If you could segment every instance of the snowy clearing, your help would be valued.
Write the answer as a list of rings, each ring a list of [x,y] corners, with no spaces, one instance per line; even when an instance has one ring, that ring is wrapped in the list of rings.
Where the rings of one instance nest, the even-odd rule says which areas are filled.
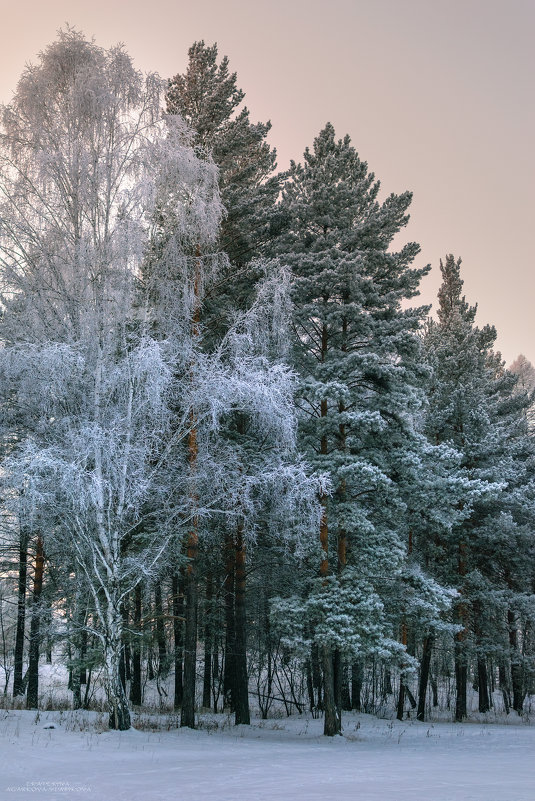
[[[251,727],[231,727],[225,715],[203,717],[200,730],[170,729],[147,731],[153,719],[147,716],[137,721],[146,728],[122,733],[99,730],[102,717],[96,713],[0,711],[0,800],[42,797],[49,799],[90,799],[94,801],[166,801],[171,799],[193,801],[276,801],[284,799],[326,799],[370,801],[417,799],[424,801],[533,801],[535,794],[535,771],[533,765],[535,728],[519,721],[513,724],[426,724],[381,720],[366,715],[346,714],[343,737],[327,738],[321,737],[322,721],[304,717],[254,722]],[[169,726],[175,723],[174,717],[160,719]]]

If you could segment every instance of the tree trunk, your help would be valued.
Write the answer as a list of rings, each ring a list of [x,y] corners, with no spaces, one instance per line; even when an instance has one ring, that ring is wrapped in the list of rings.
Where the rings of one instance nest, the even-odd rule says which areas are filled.
[[[234,701],[236,725],[243,724],[250,725],[250,719],[248,684],[247,655],[246,604],[246,580],[245,557],[245,545],[243,535],[243,527],[241,523],[237,525],[235,548],[235,563],[236,567],[235,580],[235,681],[234,685],[235,695]]]
[[[352,708],[351,701],[349,671],[348,665],[344,663],[342,671],[342,679],[341,698],[342,710],[347,711],[351,711]]]
[[[120,676],[120,665],[122,646],[120,631],[113,627],[113,633],[107,644],[105,651],[105,663],[109,718],[109,729],[123,731],[130,729],[131,725],[130,714],[126,696]]]
[[[313,712],[315,707],[315,701],[313,680],[311,662],[310,657],[306,661],[306,681],[307,691],[309,699],[309,708],[310,712]]]
[[[204,630],[204,661],[203,684],[203,697],[202,706],[209,709],[211,705],[212,666],[212,602],[213,586],[212,575],[208,574],[206,581],[206,600]]]
[[[518,644],[518,632],[514,612],[508,609],[509,645],[510,643],[511,676],[513,697],[513,709],[521,716],[523,712],[524,695],[523,684],[523,674],[520,654]]]
[[[455,666],[456,688],[456,701],[455,718],[456,722],[462,722],[467,716],[467,675],[468,669],[465,643],[463,638],[459,639],[459,635],[456,635],[455,650]]]
[[[154,591],[155,601],[156,631],[158,651],[158,676],[163,676],[167,675],[167,658],[165,634],[165,629],[162,598],[162,590],[160,581],[157,581]]]
[[[173,573],[172,582],[173,608],[174,661],[175,670],[174,683],[174,710],[179,709],[183,701],[183,652],[184,644],[183,640],[184,620],[184,578],[183,571]]]
[[[477,660],[478,678],[478,708],[480,713],[486,713],[490,708],[490,701],[488,681],[487,668],[485,657],[478,654]]]
[[[499,684],[503,699],[505,711],[508,716],[511,704],[509,680],[508,682],[505,663],[503,658],[500,658],[499,669]]]
[[[430,682],[432,690],[432,705],[435,709],[439,705],[438,700],[438,687],[436,677],[430,673]]]
[[[82,667],[84,641],[83,634],[87,634],[85,627],[86,623],[86,611],[77,593],[75,611],[75,622],[76,628],[74,638],[75,657],[71,672],[71,688],[73,695],[73,709],[80,709],[82,706],[81,689]]]
[[[330,737],[341,733],[341,721],[340,716],[337,711],[335,700],[334,675],[333,658],[332,649],[327,645],[323,645],[321,649],[324,680],[324,735]]]
[[[463,626],[463,630],[459,632],[455,635],[455,651],[454,655],[455,665],[456,689],[456,705],[455,718],[456,722],[460,722],[467,717],[467,695],[468,661],[466,650],[466,639],[468,631],[468,614],[466,605],[462,600],[458,607],[458,613],[459,621]],[[458,574],[461,580],[466,575],[467,569],[467,552],[466,543],[462,541],[458,544]]]
[[[14,658],[13,697],[24,695],[23,668],[24,645],[26,602],[27,559],[28,535],[22,532],[20,536],[19,557],[18,591],[16,635],[15,641]]]
[[[317,644],[313,643],[311,649],[311,663],[313,684],[316,694],[316,709],[323,709],[322,682],[322,675],[320,662],[319,649]]]
[[[28,668],[27,709],[33,709],[38,707],[38,686],[39,678],[38,674],[39,660],[40,632],[41,602],[43,583],[44,565],[43,542],[41,536],[38,534],[36,546],[36,555],[33,592],[32,614],[30,628],[29,661]]]
[[[188,546],[188,563],[186,571],[185,604],[184,664],[183,685],[183,697],[181,711],[181,721],[180,725],[184,727],[195,728],[196,667],[197,645],[197,582],[195,573],[197,556],[197,540],[195,531],[195,535],[190,534]]]
[[[341,714],[342,704],[343,663],[342,661],[340,649],[334,649],[333,654],[333,674],[334,688],[335,704],[338,716]]]
[[[429,678],[432,653],[434,642],[434,635],[428,634],[424,639],[422,656],[420,668],[420,675],[418,697],[417,720],[425,722],[425,705]]]
[[[403,718],[404,705],[406,692],[405,677],[402,669],[400,675],[400,680],[397,707],[397,719],[401,721]],[[403,619],[401,630],[401,641],[403,646],[407,647],[408,638],[407,633],[407,626],[405,620]]]
[[[225,579],[224,583],[225,599],[225,655],[223,689],[225,706],[234,712],[235,698],[235,661],[236,639],[235,604],[235,575],[236,569],[235,560],[236,556],[235,547],[231,536],[227,535],[225,542]]]
[[[134,595],[134,622],[135,637],[133,641],[132,654],[132,678],[130,688],[130,700],[133,705],[138,706],[142,703],[141,657],[142,608],[142,592],[140,582],[135,586]]]
[[[85,662],[87,655],[88,633],[86,628],[83,628],[80,635],[80,643],[81,641],[80,650],[81,663],[80,674],[80,683],[84,685],[87,684],[87,669],[85,665]],[[86,622],[84,619],[84,626]]]
[[[187,546],[187,563],[185,579],[185,607],[183,695],[180,726],[195,728],[196,673],[197,651],[197,605],[198,599],[197,582],[198,534],[198,497],[195,477],[197,466],[198,450],[197,427],[198,423],[195,410],[193,407],[190,412],[190,429],[188,437],[188,457],[190,476],[190,491],[191,527],[188,533]],[[195,263],[194,302],[191,325],[192,334],[194,341],[199,337],[200,299],[201,251],[199,246],[197,250],[197,258]],[[191,371],[193,380],[193,365]]]
[[[333,736],[341,732],[341,718],[336,705],[336,697],[333,649],[328,645],[322,645],[320,649],[323,672],[323,697],[324,719],[324,736]],[[320,576],[326,581],[329,573],[328,544],[327,501],[326,496],[322,494],[320,499],[323,509],[320,522],[320,542],[322,550],[322,560],[320,566]],[[321,416],[325,417],[327,413],[327,401],[321,400]],[[327,441],[324,435],[321,441],[321,453],[327,453]]]
[[[363,679],[363,667],[361,661],[352,663],[351,672],[351,708],[359,712],[361,711],[361,695]]]
[[[405,696],[405,685],[402,677],[401,676],[400,681],[398,698],[397,707],[397,711],[396,716],[399,721],[403,720],[403,716]]]

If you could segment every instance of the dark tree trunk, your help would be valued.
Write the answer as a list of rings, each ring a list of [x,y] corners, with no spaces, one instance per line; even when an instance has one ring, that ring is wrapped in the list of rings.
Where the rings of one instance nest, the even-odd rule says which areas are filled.
[[[197,584],[195,572],[197,553],[197,544],[190,541],[188,548],[189,561],[186,572],[184,656],[183,697],[181,711],[181,726],[195,728],[196,661],[197,639]]]
[[[487,668],[485,657],[482,655],[478,655],[477,660],[478,684],[478,708],[480,713],[486,713],[490,708],[490,700],[488,683]]]
[[[349,670],[347,664],[343,664],[342,677],[341,698],[342,710],[346,711],[350,711],[352,709],[350,691]]]
[[[84,696],[83,705],[84,710],[89,708],[90,691],[92,672],[91,667],[87,672]]]
[[[513,708],[520,716],[523,712],[524,695],[523,682],[523,674],[520,654],[518,644],[518,632],[514,612],[508,609],[509,642],[510,646],[511,670],[511,678],[513,697]]]
[[[351,705],[353,709],[359,712],[361,711],[361,695],[363,680],[363,667],[361,661],[352,663],[351,672]]]
[[[467,716],[467,680],[468,668],[465,641],[456,634],[455,651],[455,666],[456,688],[456,699],[455,720],[459,722],[463,721]]]
[[[142,620],[142,594],[141,585],[139,582],[134,589],[134,616],[133,621],[135,633],[132,650],[132,676],[130,688],[130,699],[132,704],[138,706],[142,703],[141,657],[141,642]]]
[[[119,663],[119,677],[124,693],[126,693],[126,676],[125,653],[124,643],[121,650],[121,655]]]
[[[28,536],[21,532],[20,538],[19,557],[18,592],[16,636],[15,640],[14,659],[13,697],[24,694],[23,669],[24,643],[26,607],[27,558]]]
[[[85,665],[85,662],[87,655],[88,633],[86,628],[84,627],[80,633],[80,654],[82,665],[80,669],[80,684],[84,685],[87,684],[87,669]],[[84,622],[85,625],[85,619]]]
[[[179,573],[175,572],[172,578],[173,614],[174,654],[175,671],[174,682],[174,708],[175,710],[181,707],[183,699],[183,652],[184,644],[183,640],[184,620],[184,581],[183,570]]]
[[[235,604],[235,547],[231,537],[227,535],[225,543],[225,557],[226,567],[224,587],[225,597],[225,654],[223,688],[225,706],[234,712],[235,696],[235,661],[236,639]]]
[[[167,671],[167,659],[164,617],[162,599],[162,592],[161,583],[158,581],[155,586],[154,592],[155,602],[156,633],[158,652],[158,676],[166,675]]]
[[[404,706],[406,690],[405,679],[403,670],[400,675],[400,680],[397,707],[397,719],[401,721],[403,717]],[[407,626],[405,620],[403,620],[401,628],[401,641],[404,646],[407,647],[408,635]]]
[[[314,643],[311,648],[311,663],[313,684],[316,695],[316,709],[323,709],[322,682],[322,675],[320,661],[319,650],[318,645]]]
[[[508,682],[507,676],[506,667],[503,659],[500,659],[499,668],[499,684],[503,699],[504,703],[504,707],[507,715],[509,714],[511,704],[509,680]]]
[[[400,680],[398,699],[397,706],[397,711],[396,716],[399,721],[403,720],[403,716],[405,697],[405,684],[402,676]]]
[[[131,654],[131,649],[129,635],[126,635],[123,650],[123,651],[125,682],[130,681],[132,677]],[[123,609],[123,631],[127,632],[129,628],[130,612],[128,600],[126,600]]]
[[[198,508],[199,502],[195,478],[198,454],[197,421],[195,410],[190,408],[190,429],[188,437],[188,456],[191,484],[189,497],[192,515],[191,524],[187,540],[187,563],[185,577],[185,610],[183,696],[181,711],[181,726],[195,728],[196,673],[197,657],[197,611],[198,599],[197,576],[198,542]],[[193,339],[197,338],[199,334],[200,308],[199,294],[200,286],[201,249],[198,245],[195,273],[194,290],[194,306],[191,324]]]
[[[234,690],[235,694],[234,703],[236,725],[243,724],[250,725],[250,718],[248,684],[247,657],[246,601],[245,543],[243,537],[243,526],[239,524],[236,531],[235,554],[235,563],[236,567],[235,578],[235,677]]]
[[[430,676],[430,682],[432,690],[432,705],[434,708],[438,707],[438,687],[436,679],[431,673]]]
[[[204,630],[204,662],[203,685],[203,697],[202,706],[208,709],[211,705],[212,667],[212,606],[213,584],[211,573],[206,578],[206,600]]]
[[[218,701],[220,692],[221,684],[219,657],[219,648],[217,642],[214,642],[213,653],[212,685],[213,701],[213,712],[218,713]]]
[[[149,681],[153,681],[155,677],[154,673],[153,660],[152,645],[149,643],[147,651],[147,677]]]
[[[38,686],[39,678],[38,674],[39,660],[40,634],[41,603],[43,583],[44,565],[43,542],[41,536],[38,534],[36,546],[36,556],[33,591],[32,614],[30,628],[29,661],[28,668],[27,709],[33,709],[38,707]]]
[[[340,715],[336,707],[335,695],[333,655],[331,649],[328,645],[321,646],[324,682],[324,692],[323,696],[324,710],[324,735],[329,736],[333,736],[341,733],[341,720]]]
[[[434,636],[430,634],[425,637],[423,644],[423,650],[420,668],[420,674],[418,694],[417,720],[423,722],[425,719],[425,705],[429,678],[432,653],[434,642]]]
[[[76,628],[74,637],[75,655],[74,663],[70,672],[70,679],[71,689],[73,693],[73,709],[80,709],[82,706],[81,687],[82,669],[82,662],[84,658],[84,634],[87,635],[85,627],[86,623],[86,610],[81,603],[79,598],[77,598],[75,618]]]
[[[307,658],[306,663],[306,681],[307,691],[309,699],[309,706],[310,712],[314,712],[315,705],[314,688],[313,681],[311,664],[311,660]]]

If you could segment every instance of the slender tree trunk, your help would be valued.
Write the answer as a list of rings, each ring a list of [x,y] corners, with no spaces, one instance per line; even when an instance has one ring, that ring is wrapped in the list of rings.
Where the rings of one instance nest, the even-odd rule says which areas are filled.
[[[455,720],[459,722],[463,721],[467,716],[467,680],[468,668],[466,650],[464,639],[456,635],[455,648],[455,666],[456,688],[456,701]]]
[[[515,614],[512,610],[508,610],[509,643],[510,647],[511,671],[511,677],[513,697],[513,709],[521,716],[523,712],[524,695],[523,682],[523,674],[521,661],[521,657],[518,644],[518,631],[515,618]]]
[[[350,687],[349,674],[349,670],[347,664],[342,663],[342,667],[341,674],[342,678],[341,695],[341,706],[342,710],[347,711],[351,711],[352,708],[351,703]]]
[[[351,708],[359,712],[361,711],[361,695],[363,679],[363,668],[362,663],[359,661],[353,663],[351,669]]]
[[[466,641],[468,622],[468,616],[465,602],[460,602],[458,609],[459,622],[463,625],[463,630],[455,635],[455,651],[454,655],[455,663],[456,691],[456,702],[455,721],[460,722],[467,717],[467,695],[468,661],[466,650]],[[458,572],[459,576],[462,580],[466,574],[467,567],[466,560],[466,545],[462,540],[459,544],[458,555]]]
[[[196,567],[198,546],[196,531],[196,520],[194,527],[190,533],[188,544],[188,564],[186,570],[185,585],[185,618],[184,651],[183,696],[181,711],[181,726],[195,728],[196,667],[197,659],[197,590]]]
[[[309,699],[309,708],[310,712],[314,712],[315,702],[314,690],[311,661],[309,657],[306,661],[306,680],[307,692]]]
[[[505,661],[503,658],[500,658],[499,667],[499,684],[503,699],[505,711],[508,716],[510,709],[511,704],[510,693],[510,688],[506,670]]]
[[[246,580],[245,557],[245,545],[243,535],[243,526],[240,522],[237,526],[235,548],[235,563],[236,567],[235,580],[235,632],[236,636],[235,659],[235,725],[243,724],[250,725],[250,719],[248,686],[247,653],[246,604]]]
[[[181,726],[195,728],[196,671],[197,657],[197,614],[198,594],[197,583],[198,535],[198,498],[195,475],[197,467],[198,451],[198,421],[193,407],[190,412],[190,429],[188,439],[188,458],[191,484],[190,493],[190,503],[192,519],[187,542],[187,563],[185,579],[185,603],[184,656],[183,697],[181,711]],[[200,318],[200,289],[201,255],[200,247],[198,247],[195,268],[194,291],[194,302],[191,325],[192,335],[194,341],[198,338]],[[190,372],[193,380],[193,364]]]
[[[431,686],[432,692],[432,705],[435,709],[439,705],[438,700],[438,687],[436,678],[431,672],[429,678]]]
[[[316,695],[316,708],[323,710],[322,682],[322,675],[320,661],[319,650],[317,644],[313,643],[311,649],[311,663],[313,684]]]
[[[142,703],[141,657],[142,607],[142,593],[141,584],[137,583],[134,592],[134,619],[133,619],[135,634],[132,651],[132,678],[130,688],[130,700],[133,705],[138,706]]]
[[[85,661],[87,656],[88,634],[87,629],[83,628],[80,634],[80,655],[81,659],[80,678],[80,684],[85,685],[87,682],[87,669],[85,665]],[[86,621],[84,619],[84,626]]]
[[[212,606],[213,582],[211,573],[209,573],[206,580],[206,601],[204,631],[204,661],[203,684],[203,697],[202,706],[209,709],[211,704],[212,668]]]
[[[424,639],[423,646],[423,650],[420,668],[420,675],[418,697],[417,720],[425,722],[425,705],[429,678],[432,653],[434,642],[434,634],[428,634]]]
[[[174,680],[174,709],[180,709],[183,699],[183,658],[184,638],[183,634],[184,626],[184,575],[182,569],[179,574],[178,570],[173,574],[172,581],[173,609],[174,660],[175,671]]]
[[[38,674],[39,662],[40,632],[41,602],[43,583],[44,565],[43,542],[41,536],[37,535],[36,556],[33,591],[32,618],[31,616],[28,674],[27,701],[26,705],[28,709],[33,709],[38,707],[38,690],[39,678]]]
[[[402,669],[400,676],[400,681],[397,708],[397,719],[401,721],[403,718],[404,706],[406,690],[405,677]],[[408,639],[406,623],[404,619],[401,628],[401,642],[406,648]]]
[[[486,713],[490,708],[490,701],[487,668],[486,661],[484,655],[478,655],[477,659],[478,681],[478,708],[480,713]]]
[[[15,639],[14,658],[13,697],[24,694],[23,669],[24,645],[26,606],[27,560],[28,535],[22,530],[20,535],[19,558],[18,589],[16,635]]]
[[[234,712],[235,706],[235,675],[236,671],[235,662],[236,640],[235,601],[235,593],[236,553],[234,544],[231,536],[227,535],[225,542],[225,579],[224,583],[225,605],[225,655],[223,689],[225,706]]]
[[[336,704],[334,657],[332,649],[329,645],[322,645],[320,649],[323,672],[323,696],[324,718],[324,736],[333,736],[341,732],[341,719]],[[323,553],[320,569],[320,576],[326,580],[329,572],[328,549],[328,531],[326,497],[322,495],[320,499],[323,509],[320,524],[320,541]],[[327,415],[327,401],[321,401],[322,417]],[[322,437],[321,451],[327,453],[326,437]]]
[[[82,604],[78,595],[76,599],[75,616],[76,629],[74,637],[75,658],[71,673],[71,688],[73,695],[73,709],[79,709],[82,707],[81,686],[83,651],[83,642],[84,644],[83,634],[86,633],[85,627],[86,621],[86,610]]]
[[[157,581],[154,591],[155,597],[156,634],[157,635],[158,657],[158,676],[165,676],[167,673],[167,658],[165,632],[161,582]]]

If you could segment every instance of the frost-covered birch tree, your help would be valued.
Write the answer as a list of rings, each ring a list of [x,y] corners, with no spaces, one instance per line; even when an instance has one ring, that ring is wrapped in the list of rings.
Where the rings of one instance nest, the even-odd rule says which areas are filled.
[[[188,435],[191,420],[176,416],[171,401],[179,365],[189,365],[192,336],[158,337],[139,286],[157,208],[163,206],[163,192],[174,192],[181,213],[178,230],[193,226],[192,234],[218,224],[220,209],[214,170],[198,160],[184,142],[184,127],[176,120],[166,126],[160,108],[162,84],[155,76],[142,77],[121,47],[104,50],[69,28],[25,70],[12,103],[2,109],[0,237],[4,312],[2,322],[5,425],[17,425],[17,446],[5,463],[7,483],[23,501],[45,537],[62,541],[92,594],[93,632],[102,641],[111,727],[125,730],[130,724],[128,707],[118,671],[122,640],[121,601],[156,564],[174,530],[172,521],[192,514],[177,485],[170,502],[167,471],[160,469],[172,442]],[[164,158],[174,168],[174,188],[161,181],[158,167]],[[207,203],[198,200],[206,189]]]

